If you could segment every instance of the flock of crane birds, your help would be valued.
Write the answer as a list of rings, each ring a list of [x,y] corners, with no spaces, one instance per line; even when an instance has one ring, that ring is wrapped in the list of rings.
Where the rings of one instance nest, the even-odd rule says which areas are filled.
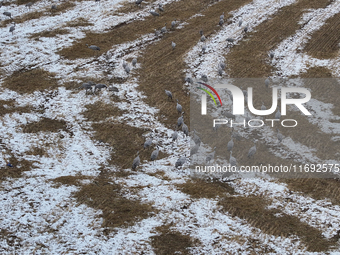
[[[145,95],[138,89],[139,79],[132,75],[141,65],[138,60],[145,48],[161,40],[163,35],[187,26],[179,17],[153,33],[143,35],[132,41],[113,46],[106,54],[102,54],[101,45],[85,45],[94,53],[93,57],[70,60],[61,58],[57,52],[84,38],[87,32],[104,33],[113,26],[126,22],[142,20],[151,15],[156,18],[165,13],[172,0],[150,2],[141,0],[130,0],[131,5],[142,5],[135,12],[122,15],[115,13],[124,1],[89,1],[75,2],[75,6],[55,15],[45,15],[36,19],[0,27],[0,42],[5,42],[0,58],[2,74],[0,81],[0,102],[14,101],[16,107],[29,107],[35,109],[44,109],[44,112],[10,113],[0,117],[0,161],[5,163],[10,154],[33,163],[33,168],[17,178],[9,178],[1,182],[0,195],[0,223],[4,232],[12,233],[11,240],[6,240],[0,235],[0,253],[5,254],[38,252],[53,254],[73,253],[96,254],[128,254],[155,253],[150,241],[152,237],[159,234],[158,227],[171,226],[171,230],[187,235],[199,242],[188,250],[193,254],[244,254],[259,253],[269,250],[281,254],[321,254],[309,252],[299,236],[278,236],[267,233],[246,220],[221,211],[218,198],[195,198],[178,187],[192,182],[192,173],[188,168],[188,163],[201,151],[204,155],[204,164],[216,159],[216,147],[203,143],[199,133],[195,130],[189,132],[184,104],[173,97],[173,91],[165,90],[161,100],[173,102],[173,111],[179,113],[175,130],[167,128],[157,117],[159,110],[144,103]],[[150,126],[158,132],[143,134],[145,139],[141,149],[156,148],[150,152],[149,160],[142,160],[138,153],[128,169],[123,170],[131,174],[125,177],[110,177],[109,183],[118,183],[123,187],[122,194],[125,198],[151,204],[156,211],[150,217],[136,222],[132,226],[118,228],[108,235],[104,235],[102,211],[77,202],[73,195],[84,185],[88,185],[100,174],[103,166],[111,173],[118,172],[118,167],[107,164],[113,150],[107,144],[93,140],[94,132],[89,121],[84,117],[85,106],[96,103],[111,104],[125,112],[120,116],[112,116],[105,121],[149,130]],[[229,13],[216,13],[216,33],[208,35],[197,29],[197,44],[186,53],[184,60],[187,65],[185,86],[191,86],[196,79],[206,83],[227,74],[226,58],[229,51],[260,23],[268,19],[282,8],[298,1],[255,0]],[[328,199],[314,199],[303,193],[290,190],[286,184],[265,176],[257,179],[238,179],[227,183],[235,190],[235,197],[251,197],[268,198],[268,208],[278,211],[277,218],[284,214],[298,218],[301,222],[320,231],[325,238],[335,237],[340,226],[339,206],[331,203]],[[306,24],[293,36],[284,40],[267,54],[270,62],[282,76],[297,75],[311,67],[323,66],[329,68],[334,76],[339,77],[339,59],[320,61],[298,51],[302,41],[306,40],[332,16],[340,12],[340,3],[334,0],[327,8],[309,11],[302,19]],[[235,128],[226,145],[229,154],[228,161],[233,167],[238,165],[235,148],[240,137],[252,141],[245,151],[246,158],[255,158],[259,153],[259,143],[276,144],[271,151],[277,157],[293,153],[301,162],[319,162],[314,150],[282,135],[279,130],[265,129],[266,136],[260,136],[255,142],[248,131]],[[60,87],[52,91],[40,91],[24,94],[2,87],[4,81],[12,72],[34,66],[58,75]],[[45,8],[52,11],[58,9],[58,4],[44,0],[19,6],[14,3],[0,7],[6,20]],[[72,135],[67,131],[24,133],[22,126],[39,121],[43,118],[65,121]],[[326,134],[331,127],[335,138],[340,134],[340,128],[330,121],[333,116],[330,104],[314,101],[309,105],[323,121],[321,129]],[[49,38],[31,39],[32,34],[64,27],[66,23],[85,16],[93,26],[85,26],[81,28],[67,27],[69,33]],[[53,180],[65,176],[80,176],[79,185],[64,185],[56,186]],[[109,73],[107,78],[125,78],[123,83],[94,83],[105,74]],[[31,155],[32,148],[41,148],[46,151],[45,155]],[[176,54],[180,43],[172,40],[169,50]],[[78,86],[72,90],[66,89],[62,84],[74,81]],[[228,111],[223,111],[223,117],[236,118]],[[223,102],[231,101],[228,94],[222,96]],[[334,247],[329,253],[337,254],[340,248]],[[264,86],[270,87],[270,78],[264,81]],[[123,100],[115,102],[113,94]],[[169,156],[160,158],[160,151]],[[275,117],[280,119],[282,114],[278,111]],[[253,117],[248,113],[245,118]]]

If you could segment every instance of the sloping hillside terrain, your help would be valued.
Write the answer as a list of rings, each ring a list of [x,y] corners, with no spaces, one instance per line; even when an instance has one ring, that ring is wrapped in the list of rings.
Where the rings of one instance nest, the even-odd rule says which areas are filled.
[[[239,165],[282,164],[340,164],[340,85],[337,79],[340,75],[339,35],[340,23],[340,0],[151,0],[147,1],[117,0],[82,1],[4,0],[0,5],[0,252],[4,254],[340,254],[340,184],[337,172],[326,179],[314,174],[306,178],[278,178],[266,174],[252,178],[193,173],[189,167],[194,157],[189,158],[195,132],[190,127],[190,113],[201,111],[199,107],[190,108],[190,96],[202,94],[194,82],[206,75],[209,81],[226,78],[291,79],[301,85],[309,77],[313,98],[306,107],[314,114],[307,118],[295,111],[292,116],[300,122],[295,132],[281,128],[282,141],[278,141],[277,130],[269,127],[252,130],[236,127],[234,131],[221,126],[215,134],[222,139],[223,131],[229,139],[236,131],[241,137],[234,140],[233,154]],[[230,162],[230,151],[218,147],[213,162]],[[206,157],[213,153],[215,145],[202,138],[199,151]],[[176,124],[181,112],[176,109],[177,103],[182,106],[184,124],[188,126],[191,136],[187,136]],[[334,78],[323,87],[311,78]],[[248,152],[256,140],[257,148],[255,155],[249,159]],[[269,101],[256,100],[253,104],[260,109],[262,103],[269,107]],[[256,93],[265,95],[268,91],[264,83]],[[90,84],[104,84],[108,88],[96,88]],[[185,159],[183,166],[175,166],[180,158]],[[223,95],[227,106],[231,106],[228,95]],[[137,156],[141,162],[132,167]],[[165,90],[172,92],[172,98],[166,94]],[[158,156],[150,157],[155,150]],[[179,137],[173,139],[175,131]]]

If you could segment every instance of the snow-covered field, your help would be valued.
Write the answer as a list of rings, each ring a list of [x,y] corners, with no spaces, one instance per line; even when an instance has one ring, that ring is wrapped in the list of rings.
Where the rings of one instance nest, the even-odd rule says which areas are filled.
[[[10,11],[15,19],[31,12],[47,10],[41,17],[16,24],[14,33],[9,33],[10,23],[5,23],[8,17],[2,15],[0,38],[1,49],[0,62],[0,108],[0,114],[0,171],[10,171],[23,168],[20,161],[30,162],[31,168],[25,169],[19,177],[10,175],[0,181],[0,254],[160,254],[152,237],[162,234],[160,228],[167,225],[171,231],[195,240],[185,251],[190,254],[340,254],[339,236],[340,226],[340,201],[335,202],[329,198],[317,199],[289,187],[287,183],[267,176],[250,179],[239,179],[226,183],[235,191],[214,198],[203,196],[197,198],[181,187],[194,178],[189,169],[190,140],[182,131],[178,131],[177,143],[172,141],[173,128],[161,121],[158,108],[147,104],[146,95],[140,90],[138,72],[143,69],[142,59],[145,49],[163,39],[151,33],[142,34],[135,40],[113,46],[109,51],[87,57],[70,60],[59,55],[59,51],[86,37],[87,32],[105,33],[121,23],[141,22],[150,16],[149,10],[156,10],[161,2],[166,12],[176,1],[143,2],[142,7],[130,13],[119,13],[123,5],[135,5],[134,1],[103,1],[84,1],[74,2],[75,6],[55,15],[50,14],[51,1],[37,1],[30,9],[14,2],[1,7],[1,12]],[[189,77],[197,78],[206,73],[209,79],[218,77],[216,63],[227,62],[229,53],[244,37],[243,27],[248,24],[248,32],[256,32],[257,26],[269,19],[281,9],[295,4],[298,0],[254,0],[235,10],[227,11],[231,16],[225,24],[208,37],[204,43],[200,41],[197,32],[197,43],[182,57],[187,66],[184,71]],[[109,104],[123,112],[120,116],[114,115],[97,123],[120,123],[129,127],[154,131],[143,133],[143,138],[152,137],[153,142],[165,156],[153,162],[142,158],[140,166],[134,171],[109,162],[116,146],[93,139],[96,134],[91,121],[84,116],[86,106],[98,103]],[[271,75],[287,77],[306,72],[309,67],[327,67],[335,78],[339,75],[339,58],[318,60],[299,50],[327,20],[340,12],[340,1],[333,1],[325,8],[308,10],[299,22],[305,24],[293,36],[283,39],[273,51],[275,56],[271,62],[276,71]],[[120,197],[152,205],[153,211],[148,218],[134,220],[133,224],[123,225],[111,230],[107,234],[102,210],[81,202],[74,196],[84,186],[95,183],[102,173],[103,168],[110,173],[107,182],[122,186]],[[296,218],[321,236],[329,245],[322,250],[308,248],[311,243],[307,233],[301,235],[293,230],[287,237],[258,226],[254,218],[248,218],[222,209],[223,196],[239,198],[255,196],[267,201],[269,205],[263,210],[278,211],[277,218],[284,214]],[[24,94],[5,85],[6,79],[21,70],[39,68],[56,75],[58,88]],[[294,153],[296,161],[308,163],[339,163],[339,157],[325,160],[317,157],[316,148],[307,146],[289,137],[285,137],[280,147],[272,146],[269,152],[278,157]],[[308,106],[316,115],[308,121],[324,120],[317,128],[322,133],[329,134],[332,141],[339,141],[340,132],[339,117],[331,112],[335,105],[314,99]],[[67,90],[65,84],[72,82],[81,85],[84,80],[100,80],[104,75],[107,80],[123,80],[105,85],[116,86],[119,92],[112,96],[112,92],[104,89],[95,95],[75,88]],[[67,130],[30,132],[24,132],[25,126],[38,122],[45,118],[65,122]],[[277,143],[276,130],[267,127],[259,140],[268,147]],[[52,30],[65,27],[69,33],[32,39],[31,34]],[[80,179],[78,185],[62,184],[57,185],[55,179],[72,175]],[[64,25],[78,18],[84,18],[94,25],[81,27],[68,27]],[[178,19],[176,29],[168,32],[173,33],[186,27],[192,18],[205,15],[198,13],[186,20]],[[12,107],[10,102],[14,102],[14,106],[33,109],[27,112],[5,112]],[[182,168],[175,168],[176,161],[186,154],[187,160]],[[252,141],[252,133],[239,131],[245,140]],[[130,65],[131,73],[127,74],[122,65],[125,61]],[[202,144],[201,148],[209,153],[213,150],[209,144]],[[11,168],[5,165],[14,158],[20,160]],[[41,156],[30,152],[36,148],[45,150]],[[235,39],[232,47],[228,47],[227,37]],[[202,45],[208,46],[205,54],[200,54]],[[134,68],[130,62],[132,58],[137,58],[137,64]],[[183,84],[178,84],[179,90],[188,85],[183,78]],[[116,172],[126,172],[126,177],[119,176]],[[228,67],[222,75],[228,76]],[[208,4],[207,9],[219,2]],[[239,27],[240,19],[244,25]]]

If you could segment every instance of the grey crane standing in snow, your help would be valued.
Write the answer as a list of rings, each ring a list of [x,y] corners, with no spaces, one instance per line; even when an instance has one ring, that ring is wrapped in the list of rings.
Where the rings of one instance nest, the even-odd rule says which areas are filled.
[[[57,10],[57,6],[56,5],[52,5],[51,7],[51,11],[53,11]]]
[[[177,127],[179,127],[184,123],[183,116],[184,112],[182,112],[182,116],[178,118],[177,125]]]
[[[96,90],[100,91],[101,89],[106,88],[108,87],[104,84],[96,84],[94,90],[94,94],[96,91]]]
[[[190,157],[191,157],[197,153],[199,149],[200,145],[198,144],[196,144],[191,148],[190,153]]]
[[[127,64],[124,59],[122,65],[124,69],[126,68]]]
[[[263,102],[262,103],[261,110],[267,110],[267,109]]]
[[[225,40],[228,42],[232,43],[236,40],[234,39],[230,37],[229,37]]]
[[[186,153],[185,156],[181,156],[177,161],[175,164],[176,169],[177,168],[184,165],[186,162]]]
[[[208,78],[207,75],[203,74],[202,76],[201,74],[201,80],[205,82],[208,82]]]
[[[182,130],[187,137],[189,134],[188,126],[183,122],[182,129]]]
[[[152,152],[151,156],[151,160],[154,161],[158,158],[159,152],[159,148],[157,145],[157,149]]]
[[[161,33],[163,33],[163,34],[167,32],[166,24],[168,23],[165,23],[164,27],[161,28]]]
[[[199,144],[200,145],[201,144],[201,140],[199,136],[198,137],[197,132],[194,128],[193,141],[196,143],[194,144]]]
[[[224,19],[224,11],[221,16],[220,14],[220,19]]]
[[[150,138],[146,140],[144,144],[144,149],[148,148],[149,149],[152,143],[153,139],[151,138]]]
[[[86,95],[88,90],[90,90],[92,93],[93,91],[92,90],[92,86],[95,84],[92,82],[86,82],[88,83],[84,83],[78,88],[81,89],[85,89],[86,91]]]
[[[271,51],[269,55],[272,60],[274,57],[274,53],[272,52]]]
[[[13,33],[12,34],[12,36],[15,29],[16,23],[13,23],[14,25],[10,27],[9,32]]]
[[[247,128],[249,127],[249,123],[250,119],[249,115],[247,112],[245,120],[245,124]]]
[[[143,0],[136,0],[135,4],[138,6],[141,6],[141,4]]]
[[[178,103],[178,99],[177,98],[177,103],[176,108],[179,114],[183,113],[182,112],[182,106]]]
[[[230,151],[230,155],[229,162],[232,167],[236,167],[237,166],[237,162],[236,158],[232,156],[232,151]]]
[[[130,72],[130,67],[127,65],[126,64],[125,71],[128,75]]]
[[[166,90],[165,91],[165,92],[168,97],[168,101],[169,99],[173,100],[172,93],[170,91]]]
[[[213,152],[209,154],[206,158],[206,163],[210,163],[210,161],[214,159],[215,155],[216,148],[215,146]]]
[[[159,13],[158,13],[154,11],[150,11],[151,14],[156,17],[156,16],[160,16]]]
[[[12,19],[12,17],[11,13],[6,11],[7,12],[3,12],[3,16],[4,15]]]
[[[203,35],[204,34],[202,28],[199,32],[202,37]]]
[[[279,143],[281,143],[283,139],[283,136],[280,132],[278,128],[277,130],[277,136]]]
[[[247,24],[246,28],[245,26],[243,30],[246,34],[248,30],[249,29]]]
[[[238,26],[241,27],[243,22],[241,18],[238,23]]]
[[[132,66],[135,67],[137,63],[137,59],[135,58],[133,58],[132,62]]]
[[[227,150],[229,151],[232,151],[234,144],[233,138],[230,138],[232,139],[228,142],[227,146]]]
[[[112,96],[115,92],[118,93],[119,92],[118,88],[114,86],[110,86],[108,89],[108,90],[113,92]]]
[[[186,77],[185,80],[185,82],[187,82],[191,84],[193,84],[193,82],[192,78],[188,77]]]
[[[280,110],[278,110],[275,115],[275,119],[280,119],[281,118],[281,114]]]
[[[28,7],[30,9],[33,4],[33,2],[30,2],[26,4],[25,7]]]
[[[175,130],[172,134],[171,137],[173,142],[177,141],[178,135],[177,128],[177,126]]]
[[[174,50],[176,46],[176,42],[175,44],[172,40],[171,46],[172,44],[172,49]]]
[[[265,81],[265,85],[267,89],[268,88],[270,83],[270,80],[268,76]]]
[[[253,157],[256,152],[256,144],[254,140],[254,146],[249,149],[248,154],[248,158],[249,158]]]
[[[154,29],[155,31],[154,35],[157,37],[161,34],[160,33],[157,29]]]
[[[202,53],[204,54],[206,51],[207,46],[206,45],[202,45]]]
[[[158,8],[161,12],[164,12],[163,6],[160,2]]]
[[[133,160],[132,167],[133,171],[134,170],[140,165],[140,163],[139,150],[137,153],[137,157]]]
[[[226,66],[224,62],[220,62],[219,65],[220,66],[222,70],[224,70]]]
[[[222,26],[224,23],[224,19],[220,19],[219,21],[219,25]]]
[[[200,41],[201,39],[201,43],[202,42],[206,41],[206,37],[203,35],[202,34]]]
[[[221,67],[219,65],[218,69],[218,73],[221,77],[223,75],[223,71]]]
[[[175,20],[171,22],[171,28],[174,29],[176,25],[176,18]]]

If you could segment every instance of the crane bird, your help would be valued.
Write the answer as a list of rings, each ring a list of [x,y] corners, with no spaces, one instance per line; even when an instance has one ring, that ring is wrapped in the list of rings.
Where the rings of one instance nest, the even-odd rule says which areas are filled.
[[[202,48],[202,53],[204,54],[206,51],[207,46],[205,45],[203,45]]]
[[[177,127],[179,127],[184,123],[183,116],[184,112],[182,112],[182,116],[178,118],[177,125]]]
[[[281,114],[280,110],[278,110],[275,115],[275,119],[280,119],[281,118]]]
[[[173,142],[175,142],[177,139],[178,137],[177,126],[176,129],[172,134],[171,137]]]
[[[208,82],[208,78],[207,75],[203,74],[202,76],[201,74],[201,80],[205,82]]]
[[[175,20],[171,22],[171,28],[174,29],[176,25],[176,18]]]
[[[274,57],[274,53],[272,52],[271,51],[269,55],[272,60]]]
[[[243,30],[246,34],[248,30],[249,29],[247,24],[246,28],[245,26]]]
[[[230,119],[231,119],[235,120],[236,116],[228,111],[226,110],[225,109],[222,113],[224,116]]]
[[[248,154],[248,158],[249,158],[253,157],[256,152],[256,144],[254,140],[254,146],[249,149]]]
[[[56,5],[52,5],[51,7],[51,11],[56,10],[57,10],[57,6]]]
[[[26,4],[25,7],[28,7],[30,9],[33,4],[33,2],[30,2]]]
[[[226,66],[224,62],[220,62],[219,65],[220,66],[222,70],[224,70]]]
[[[172,44],[173,51],[175,49],[176,45],[177,44],[172,41],[171,46]]]
[[[157,145],[157,149],[152,152],[151,157],[151,161],[155,161],[158,157],[159,153],[159,148]]]
[[[227,146],[227,150],[229,151],[232,151],[234,144],[233,138],[230,138],[232,139],[228,142]]]
[[[94,94],[96,91],[96,90],[100,91],[101,89],[106,88],[107,88],[107,85],[103,84],[96,84],[94,90]]]
[[[232,151],[230,151],[230,157],[229,162],[232,167],[236,167],[237,166],[237,162],[236,158],[232,156]]]
[[[281,143],[283,139],[283,136],[280,132],[278,128],[277,130],[277,136],[279,143]]]
[[[215,155],[216,148],[215,146],[213,152],[209,154],[206,158],[206,163],[210,163],[211,160],[214,159]]]
[[[140,165],[140,163],[139,150],[137,153],[137,157],[133,160],[132,167],[133,171],[134,170]]]
[[[186,162],[186,153],[185,156],[182,156],[176,161],[175,166],[177,168],[184,165]]]
[[[108,90],[113,92],[112,96],[116,91],[118,93],[119,92],[118,88],[114,86],[110,86],[108,89]]]
[[[182,129],[182,130],[187,137],[189,134],[188,126],[183,122]]]
[[[161,28],[161,33],[163,33],[163,34],[167,32],[166,24],[168,23],[165,23],[164,27]]]
[[[161,12],[164,12],[163,6],[160,2],[158,8]]]
[[[95,52],[96,51],[100,51],[100,48],[98,46],[94,45],[90,45],[90,47],[87,43],[86,45],[87,47]]]
[[[160,16],[159,13],[158,13],[154,11],[150,11],[150,12],[154,17],[159,16]]]
[[[14,25],[10,27],[9,32],[13,33],[12,34],[12,36],[15,29],[16,23],[14,23]]]
[[[220,19],[224,19],[224,11],[221,16],[220,14]]]
[[[138,6],[140,6],[143,0],[136,0],[135,4]]]
[[[172,93],[170,91],[166,90],[165,91],[165,92],[168,97],[168,101],[169,99],[173,100]]]
[[[152,138],[148,139],[147,139],[144,144],[144,149],[148,148],[149,149],[151,145],[153,140],[152,139]]]
[[[203,42],[207,39],[206,38],[203,34],[200,39],[202,43]]]
[[[135,57],[132,61],[132,66],[135,67],[137,63],[137,59]]]
[[[241,18],[238,23],[238,26],[241,27],[243,22]]]
[[[202,37],[203,35],[203,31],[202,28],[199,32]]]
[[[128,75],[130,72],[130,68],[127,64],[125,67],[125,70]]]
[[[7,12],[3,12],[3,16],[4,15],[12,19],[13,19],[11,13],[6,11]]]
[[[194,155],[198,152],[199,148],[200,145],[198,144],[196,144],[191,148],[190,153],[190,157]]]
[[[223,75],[223,71],[221,67],[219,65],[218,69],[218,73],[221,77]]]
[[[199,136],[196,134],[197,132],[194,128],[193,141],[196,143],[194,144],[199,144],[200,145],[201,144],[201,140]]]
[[[269,76],[267,79],[266,77],[265,84],[266,88],[268,88],[270,83]]]
[[[188,77],[186,77],[185,80],[185,82],[187,82],[191,84],[193,84],[193,82],[192,78]]]
[[[93,82],[86,82],[88,83],[84,83],[78,88],[81,89],[85,89],[87,95],[87,91],[90,90],[91,90],[91,91],[93,94],[92,87],[94,84]]]
[[[178,99],[177,98],[177,103],[176,108],[179,114],[183,113],[182,112],[182,106],[178,103]]]
[[[220,19],[219,21],[219,25],[222,26],[224,23],[224,19]]]

